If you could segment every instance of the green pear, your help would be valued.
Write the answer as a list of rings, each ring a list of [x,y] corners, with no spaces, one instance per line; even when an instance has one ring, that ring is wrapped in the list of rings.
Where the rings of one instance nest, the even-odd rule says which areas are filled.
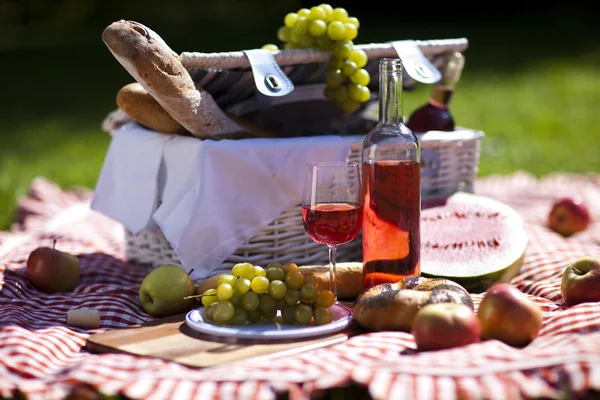
[[[56,239],[52,247],[39,247],[32,251],[29,256],[26,265],[25,275],[35,288],[43,292],[53,294],[51,293],[69,292],[75,289],[79,283],[80,275],[80,264],[78,258],[71,254],[55,249]]]
[[[145,311],[152,316],[159,318],[170,316],[188,311],[195,303],[195,298],[185,298],[195,294],[195,287],[194,283],[187,273],[182,267],[172,264],[166,264],[156,268],[145,277],[140,286],[139,293],[139,299]]]

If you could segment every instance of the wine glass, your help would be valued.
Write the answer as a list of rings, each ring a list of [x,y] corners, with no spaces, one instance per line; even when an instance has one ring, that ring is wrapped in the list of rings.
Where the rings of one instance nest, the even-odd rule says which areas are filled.
[[[302,201],[302,216],[304,228],[307,233],[315,242],[327,245],[329,253],[330,290],[337,300],[336,279],[336,252],[337,246],[349,242],[356,238],[362,227],[363,201],[359,164],[355,162],[344,162],[331,161],[327,162],[312,162],[307,164]]]

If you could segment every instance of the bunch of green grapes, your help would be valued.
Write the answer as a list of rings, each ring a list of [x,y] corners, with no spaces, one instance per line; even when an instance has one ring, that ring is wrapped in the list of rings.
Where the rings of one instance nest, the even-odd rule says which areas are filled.
[[[324,93],[325,97],[333,101],[335,105],[341,108],[349,115],[359,109],[361,103],[367,102],[371,95],[368,85],[370,81],[370,76],[367,70],[363,68],[367,63],[368,59],[367,55],[363,50],[354,48],[353,40],[357,37],[360,24],[357,18],[349,16],[347,11],[343,8],[334,8],[327,3],[309,8],[303,8],[294,13],[288,13],[284,19],[284,25],[277,31],[277,37],[284,45],[284,49],[309,48],[315,48],[332,52],[325,80],[326,87]],[[263,49],[278,50],[277,46],[273,44],[266,44]]]
[[[243,325],[264,320],[270,321],[274,319],[280,310],[281,317],[284,323],[307,325],[314,321],[315,326],[329,323],[334,319],[330,307],[335,303],[335,295],[329,290],[318,290],[316,280],[312,277],[305,277],[295,263],[269,263],[265,269],[247,262],[234,265],[230,273],[218,276],[216,289],[208,289],[202,295],[201,301],[206,308],[206,318],[220,325]]]

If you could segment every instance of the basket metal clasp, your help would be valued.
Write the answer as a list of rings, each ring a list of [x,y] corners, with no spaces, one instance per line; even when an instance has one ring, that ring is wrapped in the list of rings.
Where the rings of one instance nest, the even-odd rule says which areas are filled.
[[[253,49],[251,50],[245,50],[244,52],[249,61],[251,67],[254,80],[257,91],[266,98],[283,96],[293,91],[294,87],[293,83],[282,70],[279,66],[272,52],[268,50],[260,49]]]

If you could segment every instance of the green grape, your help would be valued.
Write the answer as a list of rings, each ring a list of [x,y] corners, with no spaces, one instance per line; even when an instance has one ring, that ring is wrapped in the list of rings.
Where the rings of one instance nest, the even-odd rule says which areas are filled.
[[[327,17],[327,13],[326,12],[322,7],[318,6],[314,6],[310,8],[310,12],[308,18],[311,20],[323,20]]]
[[[266,276],[271,282],[277,280],[283,281],[285,278],[285,273],[281,267],[273,267],[266,270]]]
[[[294,31],[300,34],[304,35],[308,33],[309,26],[311,22],[307,17],[299,17],[295,26]]]
[[[315,307],[321,307],[328,308],[332,306],[335,302],[335,297],[334,293],[329,290],[320,290],[322,291],[318,291],[317,296],[315,303]]]
[[[287,306],[284,299],[282,298],[276,300],[276,309],[279,310],[283,310],[284,307]]]
[[[292,29],[288,27],[284,26],[280,28],[279,28],[277,32],[277,38],[282,42],[289,42],[291,38]]]
[[[353,100],[360,102],[364,102],[368,100],[370,96],[370,91],[367,87],[357,84],[353,83],[348,86],[348,94],[350,99]]]
[[[327,29],[327,24],[325,21],[321,20],[315,20],[310,22],[309,29],[309,33],[313,36],[318,37],[322,36],[326,33]]]
[[[262,49],[267,50],[274,52],[278,51],[279,49],[277,45],[273,44],[266,44],[262,46]]]
[[[216,294],[217,293],[216,289],[207,289],[203,294],[201,300],[202,304],[206,307],[208,307],[215,302],[219,300]]]
[[[287,287],[286,287],[285,283],[280,280],[274,280],[269,283],[268,293],[275,299],[282,299],[285,295],[287,291]]]
[[[243,295],[241,297],[241,305],[245,310],[250,311],[256,310],[258,308],[260,301],[260,296],[256,293],[252,291],[248,291]]]
[[[370,76],[368,72],[364,69],[360,69],[349,79],[354,83],[359,84],[365,86],[369,84],[370,80]]]
[[[353,42],[349,41],[339,41],[341,42],[337,42],[333,45],[332,50],[333,55],[340,59],[344,60],[348,58],[353,47]]]
[[[332,69],[340,69],[343,67],[345,60],[342,59],[335,56],[333,56],[330,58],[329,65]]]
[[[345,85],[341,85],[337,87],[336,86],[335,91],[333,96],[333,100],[341,103],[348,98],[348,90],[346,86]]]
[[[299,304],[296,308],[295,312],[295,316],[296,322],[300,324],[305,325],[309,324],[311,320],[313,317],[313,312],[312,307],[309,306],[305,304]]]
[[[317,290],[315,286],[311,284],[304,284],[300,289],[300,293],[301,301],[312,303],[316,300],[317,296]]]
[[[342,74],[348,78],[355,74],[358,70],[358,68],[354,62],[347,59],[341,69]]]
[[[265,269],[267,272],[269,269],[277,267],[280,268],[282,267],[282,264],[278,262],[272,262],[266,265]]]
[[[257,322],[261,319],[262,315],[260,311],[258,310],[253,310],[251,311],[247,311],[247,320],[252,323],[256,323]]]
[[[277,309],[276,304],[276,302],[274,298],[267,294],[260,296],[259,307],[258,307],[261,312],[263,312]]]
[[[330,38],[335,41],[344,40],[345,36],[345,27],[343,23],[339,21],[334,21],[329,23],[327,29],[327,33]]]
[[[343,22],[348,23],[354,25],[358,30],[360,27],[360,23],[358,19],[354,17],[349,17]]]
[[[302,8],[297,12],[298,16],[302,17],[306,17],[307,18],[310,14],[310,10],[306,8]]]
[[[316,307],[314,311],[314,321],[315,325],[321,325],[329,323],[333,321],[333,313],[330,309],[323,307]]]
[[[316,45],[319,49],[324,50],[329,50],[333,44],[334,43],[327,35],[323,34],[323,35],[318,37],[315,39]]]
[[[348,17],[348,12],[343,8],[336,8],[332,10],[332,15],[331,17],[332,21],[345,21]]]
[[[325,79],[325,84],[329,87],[335,88],[339,86],[343,83],[345,78],[344,77],[339,69],[332,69],[327,72]]]
[[[217,280],[217,285],[225,283],[227,283],[233,286],[235,283],[237,279],[234,275],[230,274],[223,274],[219,276]]]
[[[227,300],[222,300],[224,301],[219,301],[216,305],[213,315],[213,319],[216,323],[223,324],[227,323],[233,316],[235,311],[235,307],[231,302]]]
[[[324,96],[328,99],[332,100],[335,92],[335,88],[329,87],[325,87],[324,92]]]
[[[285,302],[289,305],[295,305],[299,302],[300,298],[300,291],[297,289],[288,289],[284,297]]]
[[[353,49],[350,53],[349,57],[348,57],[350,61],[353,61],[357,66],[357,67],[361,68],[365,66],[368,60],[368,58],[366,54],[363,50],[359,49]]]
[[[285,26],[290,28],[294,28],[297,22],[299,17],[298,14],[291,12],[293,13],[288,13],[284,18],[284,24]]]
[[[237,305],[240,303],[240,296],[234,293],[230,299],[228,300],[232,302],[232,304]]]
[[[273,309],[265,310],[261,310],[261,316],[266,320],[270,321],[274,319],[277,315],[277,309],[275,308]]]
[[[301,48],[300,43],[303,37],[305,37],[306,36],[302,34],[295,30],[293,31],[292,32],[290,38],[290,43],[293,43],[297,45],[298,47],[296,48]]]
[[[300,41],[298,44],[300,48],[311,48],[315,47],[315,41],[313,37],[307,35],[303,35],[302,37],[301,35]]]
[[[345,35],[344,39],[347,40],[352,40],[356,38],[358,34],[358,30],[354,24],[348,23],[344,23],[345,31]]]
[[[326,17],[324,19],[325,22],[329,22],[331,19],[332,14],[333,12],[333,8],[331,5],[324,3],[319,5],[325,12],[326,13]]]
[[[288,289],[300,289],[302,286],[304,282],[304,277],[302,273],[298,270],[299,271],[292,271],[287,274],[285,278],[285,284],[287,285]]]
[[[205,315],[208,320],[214,320],[214,312],[218,303],[219,302],[215,302],[206,308],[206,312]]]
[[[300,47],[295,43],[289,42],[284,45],[284,49],[288,50],[291,49],[297,49]]]
[[[251,266],[251,264],[247,263],[236,263],[232,268],[232,275],[238,277],[242,276],[243,271],[244,271],[248,270],[248,266]]]
[[[295,314],[297,306],[295,305],[287,305],[282,309],[281,314],[284,324],[293,324],[297,321],[296,320]]]
[[[318,281],[315,275],[313,274],[309,274],[311,275],[304,276],[304,280],[303,284],[311,284],[317,288],[318,290],[319,285]]]
[[[240,326],[245,325],[246,322],[248,317],[248,313],[244,308],[235,306],[237,307],[234,308],[234,313],[230,321],[229,321],[231,325],[236,325]]]
[[[266,277],[259,276],[255,277],[251,280],[251,290],[259,294],[266,293],[268,290],[269,285],[269,281]]]
[[[230,299],[233,295],[234,294],[234,290],[232,286],[230,284],[226,283],[221,283],[223,284],[218,285],[216,290],[216,294],[219,300],[226,300]]]
[[[285,264],[282,267],[286,275],[290,272],[293,271],[299,271],[297,264],[290,262]]]
[[[266,276],[266,272],[264,268],[260,266],[254,266],[254,276]]]
[[[249,279],[245,278],[238,278],[234,284],[233,287],[235,291],[238,295],[242,295],[250,290],[251,281]]]

